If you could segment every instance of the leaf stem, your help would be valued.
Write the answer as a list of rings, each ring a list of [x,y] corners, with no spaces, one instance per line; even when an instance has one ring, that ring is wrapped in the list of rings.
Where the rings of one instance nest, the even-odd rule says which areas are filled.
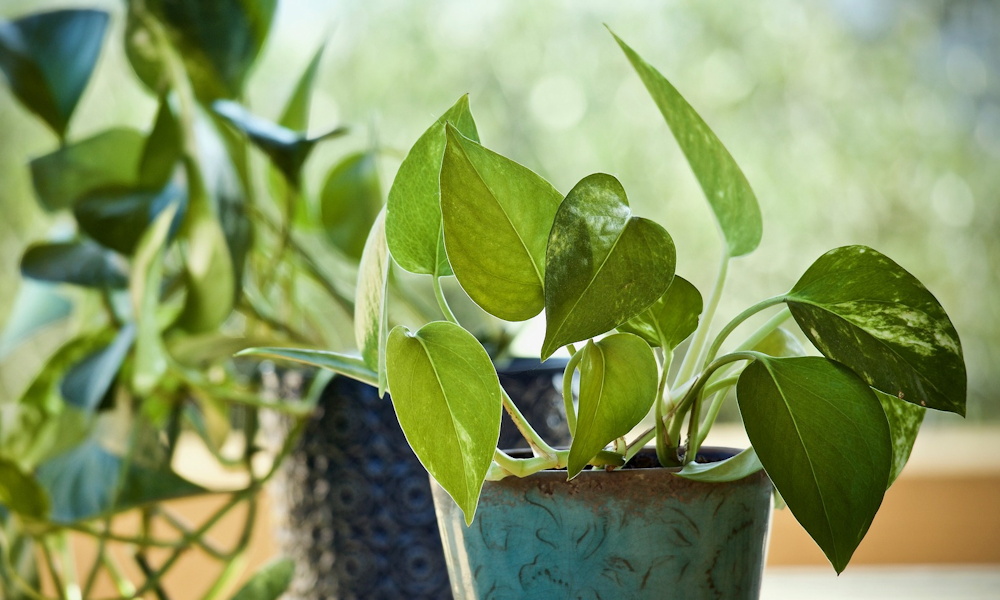
[[[752,352],[737,352],[722,356],[707,366],[687,392],[680,405],[691,403],[690,418],[688,429],[688,437],[684,460],[684,465],[695,460],[700,444],[700,440],[704,437],[700,433],[700,419],[701,405],[704,395],[705,387],[715,372],[729,364],[740,361],[755,360],[758,355]]]
[[[700,358],[708,337],[721,297],[727,276],[730,257],[728,252],[724,251],[721,259],[716,281],[709,299],[681,365],[674,383],[682,384],[692,377],[698,364],[702,364]]]
[[[546,457],[553,457],[559,452],[550,445],[534,430],[504,389],[502,391],[502,400],[503,406],[514,423],[518,430],[528,443],[537,456]]]
[[[726,338],[740,325],[747,319],[757,313],[767,308],[781,303],[785,301],[785,295],[780,295],[761,301],[746,309],[729,322],[719,333],[709,350],[704,360],[704,364],[707,364],[714,360]],[[771,331],[770,330],[763,334],[765,335]],[[784,316],[781,321],[788,317]]]
[[[458,321],[447,302],[440,283],[441,276],[436,274],[432,277],[433,287],[436,299],[444,317],[450,322],[454,324],[459,325]]]
[[[665,350],[661,347],[661,352],[657,353],[657,357],[660,369],[660,374],[657,391],[655,398],[654,426],[656,454],[660,464],[666,466],[676,462],[676,450],[671,454],[670,447],[674,444],[668,435],[664,411],[665,397],[667,393],[667,382],[670,365],[674,352]],[[627,458],[631,457],[626,454]]]
[[[574,353],[571,357],[566,366],[563,373],[563,381],[562,392],[567,423],[570,434],[573,435],[576,429],[577,418],[573,400],[573,392],[572,388],[574,373],[582,357],[582,353]]]

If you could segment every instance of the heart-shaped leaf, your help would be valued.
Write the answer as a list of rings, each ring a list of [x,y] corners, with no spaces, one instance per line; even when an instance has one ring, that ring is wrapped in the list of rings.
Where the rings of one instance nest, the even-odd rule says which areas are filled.
[[[463,96],[421,135],[400,165],[388,195],[386,225],[387,240],[393,259],[404,269],[410,272],[443,276],[453,274],[444,250],[442,229],[440,177],[446,142],[445,123],[451,123],[464,136],[478,142],[478,133],[470,110],[467,96]]]
[[[62,395],[67,403],[88,413],[96,410],[114,383],[128,354],[132,347],[136,336],[136,328],[134,324],[128,324],[121,329],[110,344],[90,354],[67,371],[60,385]]]
[[[563,198],[549,183],[525,167],[487,149],[463,136],[450,123],[446,128],[447,141],[441,171],[441,204],[445,245],[452,269],[466,293],[487,312],[507,321],[522,321],[537,315],[544,307],[544,277],[546,245],[556,212]]]
[[[24,254],[21,261],[21,271],[23,275],[37,280],[72,284],[89,287],[123,288],[127,286],[128,277],[123,260],[117,255],[88,240],[81,240],[72,242],[47,243],[32,245]]]
[[[139,166],[139,182],[141,187],[145,189],[158,189],[166,185],[172,176],[183,153],[183,143],[179,124],[176,118],[168,96],[162,96],[160,102],[158,112],[152,129],[146,140],[142,153]]]
[[[673,278],[676,258],[674,245],[668,233],[655,222],[632,215],[625,192],[618,180],[607,174],[593,174],[580,181],[567,196],[558,209],[547,246],[545,277],[545,307],[547,326],[541,354],[543,361],[561,346],[605,333],[644,311],[665,293]]]
[[[870,387],[845,366],[821,357],[775,358],[756,353],[756,360],[744,369],[737,384],[737,398],[747,434],[764,468],[795,517],[822,549],[838,573],[843,570],[866,533],[882,501],[893,461],[889,427],[882,407]]]
[[[805,349],[797,338],[784,328],[778,327],[772,331],[753,347],[754,351],[776,357],[785,357],[802,356],[806,355]]]
[[[390,262],[385,236],[385,211],[381,210],[372,227],[359,264],[358,279],[355,298],[354,321],[356,342],[366,365],[378,374],[379,382],[379,395],[383,394],[387,386],[385,357],[388,334],[388,315],[387,290]]]
[[[892,442],[893,460],[888,486],[892,485],[901,473],[909,458],[925,414],[926,408],[901,400],[897,397],[886,394],[878,390],[874,390],[885,412],[889,425]]]
[[[277,124],[294,131],[307,131],[308,129],[311,98],[318,67],[325,48],[325,44],[320,46],[299,78],[293,91],[286,102],[285,106]]]
[[[0,22],[0,68],[6,75],[12,91],[21,102],[45,121],[61,139],[65,136],[66,127],[91,75],[99,55],[109,18],[106,12],[94,10],[58,10],[34,14],[11,22]]]
[[[488,355],[476,338],[460,327],[449,322],[431,322],[413,334],[402,325],[393,329],[388,340],[387,357],[390,392],[397,417],[407,441],[423,465],[463,511],[467,524],[471,524],[484,480],[495,453],[500,431],[502,392],[496,372]]]
[[[943,308],[932,294],[912,275],[887,257],[866,246],[848,246],[832,250],[816,260],[786,296],[786,301],[801,330],[823,354],[850,367],[874,388],[918,405],[965,415],[967,375],[959,336]]]
[[[360,259],[370,229],[382,207],[382,194],[375,154],[371,151],[348,155],[328,173],[321,193],[319,203],[321,221],[329,240],[351,258]]]
[[[613,34],[665,119],[700,184],[718,223],[730,256],[741,256],[753,251],[759,244],[762,234],[762,218],[756,198],[745,176],[728,151],[702,118],[665,77],[614,34]]]
[[[316,137],[308,137],[305,133],[294,131],[265,119],[255,116],[238,103],[227,100],[220,100],[213,103],[213,110],[238,129],[246,134],[253,143],[265,153],[293,186],[298,186],[303,165],[316,145],[323,140],[343,135],[347,132],[346,128],[339,127]]]
[[[649,411],[657,393],[658,371],[656,360],[648,344],[636,335],[620,333],[608,336],[595,343],[591,341],[580,351],[584,353],[580,361],[580,384],[578,416],[569,454],[567,473],[569,478],[575,477],[599,451],[612,441],[627,434]]]
[[[143,7],[154,15],[166,29],[181,57],[196,94],[205,103],[220,98],[235,98],[240,96],[247,76],[268,35],[276,5],[276,0],[215,0],[211,3],[191,0],[145,0]],[[143,82],[154,90],[159,90],[162,76],[162,60],[156,47],[148,45],[149,35],[137,35],[143,28],[142,18],[137,19],[134,11],[130,11],[129,35],[126,36],[128,56]]]
[[[134,187],[145,142],[145,138],[136,130],[125,128],[114,128],[32,160],[30,166],[34,188],[40,204],[45,210],[54,211],[72,206],[79,199],[96,190]]]
[[[684,465],[677,475],[690,480],[718,483],[737,481],[763,468],[752,446],[725,460],[715,462],[701,463],[693,461]]]
[[[81,229],[92,238],[104,246],[126,255],[132,254],[147,227],[164,209],[173,204],[179,206],[170,229],[171,235],[176,232],[180,225],[184,214],[183,210],[186,199],[183,191],[178,185],[171,183],[161,189],[153,191],[124,191],[91,194],[77,202],[73,208],[74,215]]]
[[[641,337],[652,346],[672,349],[676,347],[695,331],[703,308],[703,301],[700,293],[689,281],[675,275],[666,292],[651,307],[617,327],[619,331],[632,333]]]

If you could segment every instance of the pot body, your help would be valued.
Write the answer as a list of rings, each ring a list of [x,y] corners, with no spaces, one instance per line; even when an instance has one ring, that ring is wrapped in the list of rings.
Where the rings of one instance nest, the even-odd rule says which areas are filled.
[[[441,546],[427,473],[407,444],[388,396],[381,399],[372,387],[344,377],[334,377],[322,392],[315,413],[310,417],[272,487],[281,550],[296,561],[296,573],[287,600],[382,599],[442,600],[451,597],[448,574]],[[537,429],[554,437],[556,443],[569,438],[562,413],[562,396],[553,385],[562,366],[548,363],[543,368],[536,362],[499,375],[505,387]],[[302,393],[302,372],[290,371],[276,374],[277,395],[287,397]],[[504,422],[502,438],[509,444],[521,443],[511,423]],[[288,421],[266,424],[272,436],[288,435]]]
[[[772,505],[772,485],[762,471],[736,482],[719,484],[695,482],[678,477],[667,469],[587,470],[568,482],[564,471],[541,472],[522,479],[512,478],[486,483],[472,527],[466,527],[462,513],[443,489],[433,484],[439,524],[455,598],[468,600],[637,599],[746,599],[759,597]]]

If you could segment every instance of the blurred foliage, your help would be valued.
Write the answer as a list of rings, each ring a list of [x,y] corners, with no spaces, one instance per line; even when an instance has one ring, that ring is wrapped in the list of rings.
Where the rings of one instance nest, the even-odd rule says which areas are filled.
[[[302,0],[278,5],[276,30],[248,84],[249,105],[256,114],[275,115],[286,100],[270,83],[305,68],[317,46],[326,41],[328,58],[319,66],[312,122],[319,128],[340,122],[371,123],[351,133],[402,151],[420,134],[419,128],[462,93],[468,92],[484,143],[540,172],[563,192],[587,172],[609,171],[623,181],[638,213],[661,217],[686,253],[678,257],[678,272],[703,287],[714,268],[714,237],[708,211],[688,211],[679,198],[700,192],[654,108],[624,65],[602,23],[607,23],[670,76],[726,142],[756,190],[768,223],[761,249],[741,265],[730,285],[753,300],[787,287],[826,247],[865,243],[893,256],[932,290],[956,321],[970,366],[970,419],[1000,418],[1000,379],[991,373],[1000,356],[1000,309],[992,299],[1000,289],[1000,205],[996,197],[1000,177],[1000,9],[988,0],[935,3],[835,0],[804,6],[790,0],[766,0],[743,4],[689,0],[666,3],[548,0],[529,3],[448,0],[413,3],[365,0],[330,3]],[[53,226],[31,206],[24,162],[50,146],[51,134],[24,114],[4,89],[0,93],[0,202],[6,217],[0,224],[0,279],[9,290],[25,240]],[[94,85],[84,96],[69,135],[77,140],[113,122],[148,123],[156,105],[133,84],[109,80],[103,66]],[[316,197],[324,181],[321,157],[307,165],[304,186]],[[53,3],[12,0],[1,9],[6,17]],[[101,61],[122,62],[121,49],[108,47]],[[397,165],[385,159],[380,173],[385,184]],[[3,294],[0,316],[8,312],[11,294]],[[24,385],[5,373],[2,385]],[[114,11],[118,2],[90,2]],[[339,149],[318,147],[317,157]]]

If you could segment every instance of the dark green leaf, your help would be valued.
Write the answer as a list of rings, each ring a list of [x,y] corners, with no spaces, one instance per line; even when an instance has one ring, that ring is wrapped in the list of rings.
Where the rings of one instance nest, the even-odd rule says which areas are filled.
[[[580,384],[578,417],[569,454],[567,472],[569,478],[575,477],[607,444],[629,432],[649,412],[657,392],[658,370],[656,360],[649,346],[640,338],[631,334],[620,333],[608,336],[595,343],[591,341],[580,351],[584,353],[580,363]]]
[[[49,500],[44,491],[31,476],[21,471],[16,464],[4,459],[0,458],[0,506],[4,506],[16,513],[32,519],[45,519],[49,510]]]
[[[375,153],[371,151],[349,155],[328,172],[319,200],[320,216],[325,231],[331,242],[351,258],[360,259],[368,234],[383,204]]]
[[[741,256],[754,250],[759,244],[762,234],[762,218],[756,198],[745,176],[728,151],[704,121],[668,80],[620,39],[612,33],[634,68],[668,124],[701,186],[718,222],[730,256]]]
[[[95,439],[90,439],[68,452],[57,456],[40,465],[37,472],[37,479],[48,493],[52,503],[52,521],[59,523],[73,523],[150,503],[201,493],[204,489],[183,479],[165,467],[156,470],[130,464],[125,470],[125,476],[122,480],[122,458],[106,450]]]
[[[67,403],[85,412],[92,412],[97,409],[117,378],[126,357],[135,341],[136,329],[133,323],[122,328],[110,344],[90,354],[67,371],[60,385],[61,394]]]
[[[473,300],[488,313],[508,321],[524,321],[536,315],[544,308],[545,255],[548,238],[562,195],[546,181],[525,167],[485,148],[463,136],[450,123],[446,128],[446,145],[441,169],[440,190],[444,237],[449,261],[458,281]]]
[[[655,348],[664,346],[668,349],[674,349],[696,330],[703,307],[703,301],[700,293],[691,283],[679,276],[675,276],[664,294],[651,307],[617,327],[621,331],[638,335]]]
[[[384,393],[387,386],[386,374],[386,345],[389,331],[388,316],[387,287],[391,261],[388,252],[385,236],[385,211],[381,210],[371,230],[360,260],[355,299],[354,318],[355,339],[364,361],[367,366],[378,374],[378,387],[380,396]]]
[[[327,369],[373,386],[378,386],[378,375],[359,357],[333,352],[316,350],[272,347],[263,347],[259,348],[250,348],[237,353],[237,356],[252,356],[262,358],[278,359],[291,361]]]
[[[180,54],[197,95],[205,103],[218,98],[232,98],[239,97],[251,68],[267,37],[275,10],[276,0],[215,0],[208,2],[197,0],[147,0],[144,4],[166,27],[174,45]],[[134,34],[142,25],[133,23],[132,34],[127,37],[134,46],[128,54],[143,81],[157,92],[160,81],[159,58],[154,47],[138,45],[144,40]]]
[[[720,483],[740,480],[753,473],[763,469],[754,449],[750,447],[725,460],[707,463],[689,462],[676,474],[681,477],[692,480],[716,483]]]
[[[295,562],[289,558],[280,558],[272,561],[260,568],[236,593],[230,600],[277,600],[288,588],[293,578],[295,569]]]
[[[832,250],[819,258],[805,273],[786,296],[786,301],[801,330],[823,354],[850,367],[874,388],[918,405],[965,415],[967,376],[959,335],[939,302],[916,278],[886,256],[864,246],[848,246]]]
[[[466,137],[478,142],[478,133],[470,110],[467,96],[463,96],[420,136],[401,164],[388,194],[386,229],[388,245],[393,258],[402,268],[415,273],[445,275],[453,274],[444,250],[442,229],[440,176],[446,142],[445,123],[451,123]]]
[[[136,246],[147,227],[165,208],[172,204],[177,204],[179,208],[170,229],[172,235],[178,230],[184,215],[183,209],[186,202],[184,191],[175,183],[168,183],[164,188],[154,191],[118,191],[92,194],[77,202],[73,210],[80,228],[92,238],[104,246],[123,254],[130,255],[136,250]]]
[[[76,201],[96,190],[119,188],[132,188],[136,180],[145,139],[138,131],[125,128],[113,128],[79,142],[63,147],[52,153],[32,160],[30,165],[35,192],[42,207],[51,212],[72,206]]]
[[[62,319],[71,313],[73,306],[65,297],[58,293],[55,285],[27,280],[22,281],[12,308],[7,317],[7,322],[0,336],[0,361],[22,341],[46,326]]]
[[[182,156],[183,150],[180,128],[170,103],[169,97],[165,96],[160,98],[160,105],[152,130],[146,139],[140,161],[138,178],[142,188],[149,188],[158,189],[164,186],[172,176]]]
[[[887,484],[893,459],[889,427],[884,413],[872,390],[845,366],[821,357],[773,358],[757,353],[757,359],[744,369],[737,384],[737,398],[747,434],[764,468],[795,517],[822,549],[838,573],[843,570],[868,530],[881,503]]]
[[[414,333],[401,326],[394,328],[388,339],[387,358],[390,393],[399,423],[408,442],[423,465],[463,511],[467,524],[472,522],[483,483],[495,452],[499,437],[503,391],[489,356],[474,336],[450,322],[431,322]]]
[[[632,215],[624,190],[618,180],[607,174],[594,174],[583,179],[569,193],[557,212],[547,247],[545,277],[546,332],[541,354],[544,360],[561,346],[605,333],[644,311],[665,293],[673,278],[676,259],[674,245],[668,233],[655,222]]]
[[[901,400],[897,397],[886,394],[878,390],[874,390],[887,416],[892,441],[893,459],[888,485],[892,485],[901,473],[909,458],[925,414],[926,408]]]
[[[340,136],[347,132],[346,128],[337,128],[317,137],[309,138],[303,133],[295,131],[253,115],[238,103],[227,100],[220,100],[213,103],[213,110],[238,129],[244,132],[253,143],[268,156],[292,185],[298,186],[303,165],[317,143],[325,139]]]
[[[6,75],[15,96],[27,107],[48,123],[60,138],[64,138],[67,125],[91,75],[99,55],[108,21],[108,13],[96,10],[58,10],[30,15],[12,22],[0,22],[0,68]]]
[[[31,245],[21,259],[21,271],[24,276],[43,281],[66,283],[83,286],[92,287],[122,288],[127,286],[128,282],[124,261],[117,255],[88,240],[82,240],[73,242],[47,243]]]

